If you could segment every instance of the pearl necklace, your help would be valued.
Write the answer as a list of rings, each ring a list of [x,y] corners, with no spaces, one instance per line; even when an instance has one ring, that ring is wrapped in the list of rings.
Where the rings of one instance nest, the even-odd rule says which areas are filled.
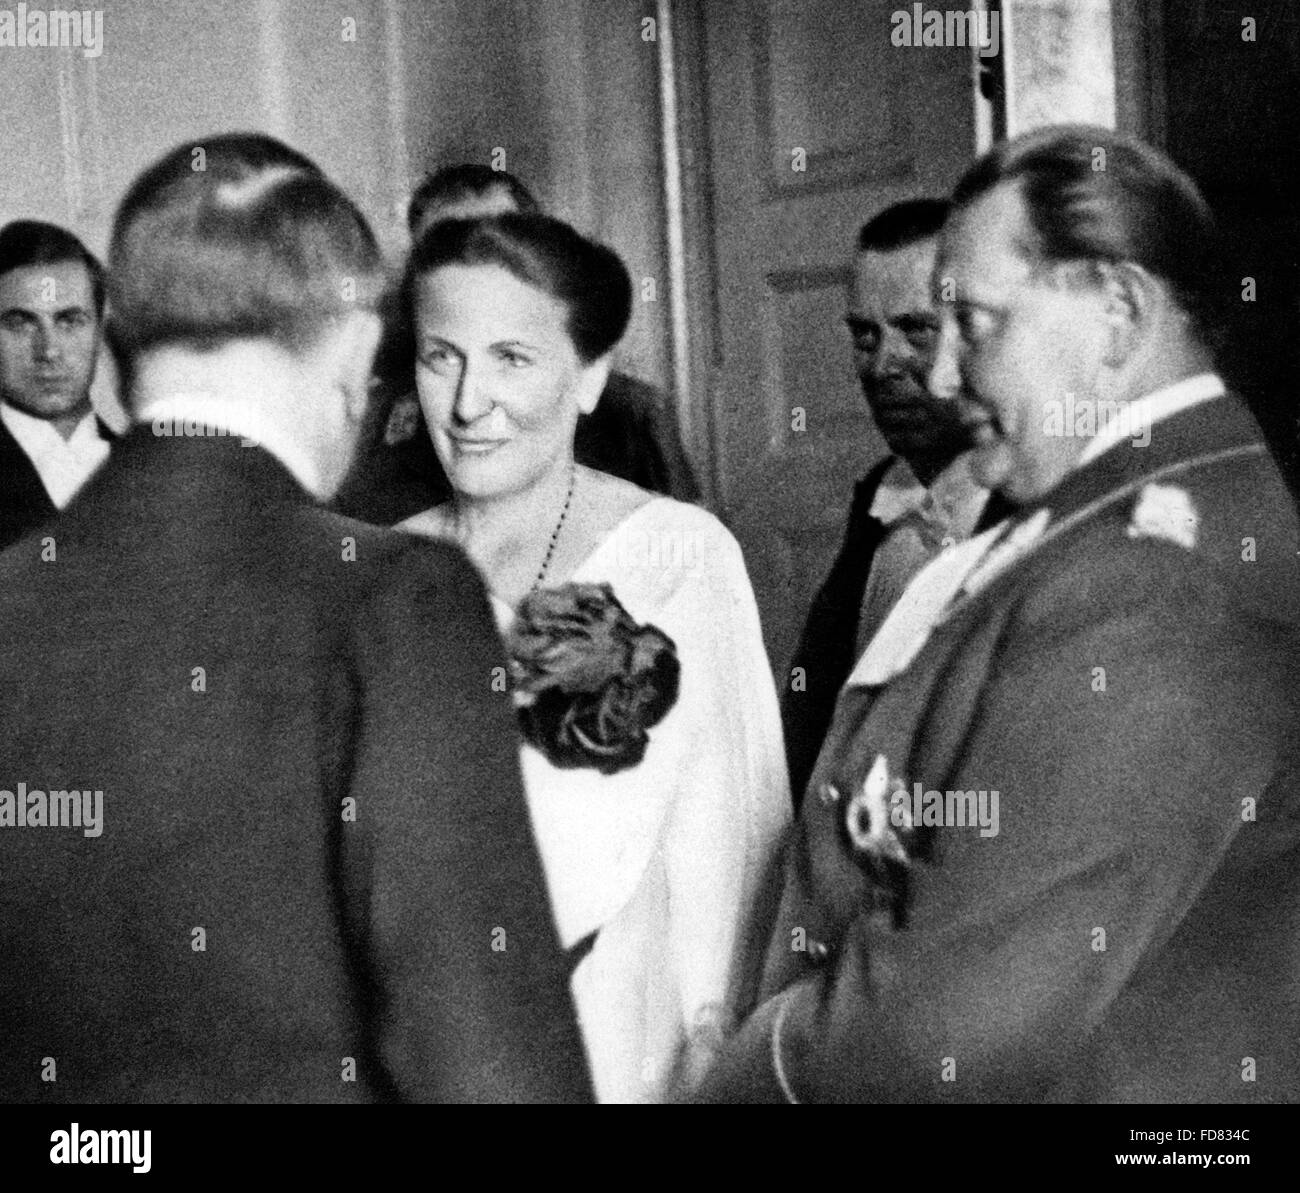
[[[576,481],[576,465],[571,462],[568,489],[565,502],[551,537],[546,554],[536,579],[530,591],[536,591],[541,585],[546,576],[554,554],[559,537],[568,514],[574,493]]]

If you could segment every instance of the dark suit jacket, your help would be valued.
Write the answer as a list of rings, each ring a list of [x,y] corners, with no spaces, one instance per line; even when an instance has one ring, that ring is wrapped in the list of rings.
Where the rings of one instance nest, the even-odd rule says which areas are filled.
[[[764,1001],[715,1067],[701,1096],[713,1100],[779,1098],[774,1054],[795,1097],[831,1101],[1279,1101],[1300,1099],[1300,768],[1297,764],[1297,641],[1292,626],[1256,619],[1252,610],[1294,613],[1300,535],[1284,484],[1243,407],[1221,399],[1157,424],[1145,450],[1120,445],[1070,476],[1048,499],[1053,521],[1031,552],[950,612],[907,670],[877,692],[851,688],[842,699],[787,854],[785,885],[768,947]],[[907,789],[1000,792],[1000,832],[941,826],[921,832],[931,860],[913,862],[902,927],[883,908],[849,839],[846,808],[878,756]],[[1143,485],[1149,481],[1185,490],[1201,517],[1196,549],[1130,531]]]
[[[4,549],[30,531],[56,515],[57,509],[48,494],[33,464],[4,423],[0,421],[0,551]]]
[[[3,550],[23,536],[56,516],[58,511],[48,494],[34,465],[5,425],[0,421],[0,550]],[[97,420],[100,436],[111,441],[116,437],[102,420]]]
[[[838,694],[856,662],[856,638],[865,588],[876,549],[885,536],[886,526],[870,514],[877,488],[897,457],[887,455],[856,484],[842,544],[826,578],[813,600],[790,667],[803,669],[803,690],[793,690],[788,684],[782,694],[781,711],[792,793],[797,810],[832,719]]]
[[[40,539],[26,538],[0,559],[0,788],[103,789],[103,836],[72,828],[0,827],[0,1099],[27,1102],[173,1101],[586,1100],[591,1094],[520,781],[513,709],[491,682],[502,659],[481,582],[458,551],[345,520],[317,509],[278,461],[234,438],[160,439],[137,427],[53,527],[57,559],[42,561]],[[43,1057],[55,1059],[58,1081],[42,1081]]]

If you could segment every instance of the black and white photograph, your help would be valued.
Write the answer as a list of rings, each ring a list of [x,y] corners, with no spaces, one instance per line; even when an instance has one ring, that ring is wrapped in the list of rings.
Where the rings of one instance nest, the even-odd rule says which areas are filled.
[[[1041,1127],[1035,1147],[1008,1135],[998,1171],[1035,1171],[1040,1148],[1087,1173],[1154,1167],[1263,1169],[1287,1138],[1275,1108],[1300,1096],[1300,5],[1280,0],[99,0],[93,9],[24,2],[0,7],[0,989],[0,1147],[44,1180],[66,1166],[178,1180],[210,1165],[195,1131],[353,1132],[351,1104],[851,1104],[886,1139],[926,1103],[967,1142],[1013,1103]]]

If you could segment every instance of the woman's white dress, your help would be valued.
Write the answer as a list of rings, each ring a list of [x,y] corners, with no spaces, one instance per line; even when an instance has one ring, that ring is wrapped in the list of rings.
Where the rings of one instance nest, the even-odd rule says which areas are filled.
[[[531,745],[522,746],[524,784],[560,937],[566,950],[597,932],[594,945],[572,974],[572,990],[598,1099],[603,1102],[657,1102],[675,1081],[682,1063],[699,1063],[732,1025],[739,953],[763,874],[790,819],[790,798],[779,712],[753,594],[737,541],[710,512],[667,498],[654,498],[625,517],[573,574],[572,581],[609,584],[633,620],[654,624],[676,643],[682,678],[676,704],[653,730],[642,763],[613,775],[555,767]],[[504,635],[516,611],[495,597],[492,606]],[[421,529],[419,516],[406,528]]]
[[[655,624],[675,642],[681,667],[680,697],[665,718],[651,730],[645,757],[638,766],[606,777],[590,769],[558,769],[530,744],[521,748],[524,783],[559,933],[567,949],[596,931],[595,945],[573,972],[572,989],[598,1099],[605,1103],[658,1101],[674,1080],[689,1045],[696,1064],[731,1025],[741,941],[763,873],[792,814],[777,699],[762,640],[758,612],[738,544],[716,517],[697,507],[658,496],[629,514],[575,571],[574,582],[606,582],[636,622]],[[504,634],[515,614],[510,607],[494,597],[493,607]]]

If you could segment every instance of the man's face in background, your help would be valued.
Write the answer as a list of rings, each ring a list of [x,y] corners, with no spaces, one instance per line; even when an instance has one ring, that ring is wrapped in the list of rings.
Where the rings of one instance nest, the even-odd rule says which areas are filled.
[[[926,384],[937,339],[939,316],[932,299],[930,282],[937,245],[936,237],[887,251],[866,250],[856,253],[846,321],[853,338],[855,369],[874,420],[891,451],[905,459],[925,484],[969,444],[969,433],[958,419],[956,403],[933,397]]]
[[[0,276],[0,400],[69,432],[91,408],[89,392],[94,375],[102,325],[95,307],[90,272],[82,261],[62,261],[53,263],[19,267]]]

